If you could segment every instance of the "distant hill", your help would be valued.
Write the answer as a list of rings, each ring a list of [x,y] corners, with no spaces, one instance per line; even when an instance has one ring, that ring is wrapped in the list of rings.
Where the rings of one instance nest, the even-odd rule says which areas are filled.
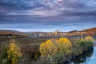
[[[96,27],[92,28],[79,31],[75,31],[77,30],[74,31],[71,31],[64,34],[64,36],[96,36]]]
[[[0,32],[17,32],[19,31],[11,30],[0,30]]]
[[[13,30],[0,30],[0,34],[11,34],[18,35],[25,34],[25,33]]]
[[[77,30],[68,31],[71,33],[74,32],[77,32]]]
[[[81,30],[87,32],[90,31],[96,31],[96,27],[92,28],[83,30]]]

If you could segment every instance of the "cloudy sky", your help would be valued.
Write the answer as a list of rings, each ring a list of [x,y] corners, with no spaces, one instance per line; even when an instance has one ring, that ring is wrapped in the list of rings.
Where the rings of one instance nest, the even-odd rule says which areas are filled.
[[[96,27],[96,0],[0,0],[0,29],[7,30],[15,30],[23,32],[34,31],[51,32],[56,31],[54,30],[59,30],[65,32],[73,30],[80,30]]]

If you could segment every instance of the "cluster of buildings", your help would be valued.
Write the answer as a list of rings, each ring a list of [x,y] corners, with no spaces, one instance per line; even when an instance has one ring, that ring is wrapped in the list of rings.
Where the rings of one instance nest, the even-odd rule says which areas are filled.
[[[33,36],[64,36],[65,32],[61,32],[58,30],[57,30],[53,32],[33,32],[28,34],[28,35]]]

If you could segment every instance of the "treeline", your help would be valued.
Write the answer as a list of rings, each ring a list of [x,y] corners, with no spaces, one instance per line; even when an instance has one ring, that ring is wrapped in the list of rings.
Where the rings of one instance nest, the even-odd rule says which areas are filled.
[[[0,63],[3,64],[43,64],[41,63],[45,64],[43,63],[47,64],[50,63],[48,64],[52,63],[50,62],[61,63],[65,61],[69,58],[72,58],[74,56],[78,56],[76,55],[82,54],[83,51],[86,51],[92,47],[93,47],[93,38],[89,36],[88,36],[84,39],[78,39],[73,43],[72,43],[67,39],[69,38],[63,38],[63,37],[58,40],[57,40],[53,42],[51,40],[47,40],[46,42],[40,44],[40,43],[37,44],[23,45],[23,42],[22,44],[20,43],[22,46],[17,45],[15,40],[14,39],[10,41],[10,43],[9,44],[5,44],[1,45],[0,51],[1,49],[0,59]],[[35,61],[35,63],[33,62],[31,61]],[[39,62],[38,60],[39,58]],[[45,60],[42,60],[43,59]]]
[[[89,49],[93,47],[93,38],[89,36],[88,36],[84,39],[81,38],[81,40],[79,39],[75,40],[77,41],[72,44],[67,38],[63,38],[63,37],[58,40],[55,41],[55,43],[51,43],[53,42],[49,40],[44,43],[43,42],[40,46],[41,57],[46,58],[47,58],[48,63],[50,64],[50,59],[51,61],[52,62],[61,63],[65,61],[69,58],[72,58],[74,56],[78,56],[76,55],[82,54],[83,51],[87,51]]]

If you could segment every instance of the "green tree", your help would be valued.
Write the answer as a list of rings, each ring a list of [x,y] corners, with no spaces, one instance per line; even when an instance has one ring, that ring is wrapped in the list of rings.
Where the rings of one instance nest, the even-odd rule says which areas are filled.
[[[55,53],[54,60],[55,61],[59,63],[66,61],[67,59],[70,55],[69,55],[71,52],[70,47],[71,49],[72,45],[70,41],[66,38],[62,38],[64,37],[60,38],[60,39],[55,41],[55,43],[58,49],[58,53],[56,55]]]
[[[92,47],[93,47],[93,38],[91,36],[87,36],[85,39],[86,43],[87,43],[87,47],[88,49]]]
[[[1,61],[2,64],[4,59],[5,60],[6,60],[7,63],[7,56],[8,58],[7,50],[9,50],[9,46],[8,45],[4,43],[2,46],[2,48],[1,52],[2,52],[0,57]]]
[[[77,39],[75,43],[78,44],[79,44],[80,39]]]

